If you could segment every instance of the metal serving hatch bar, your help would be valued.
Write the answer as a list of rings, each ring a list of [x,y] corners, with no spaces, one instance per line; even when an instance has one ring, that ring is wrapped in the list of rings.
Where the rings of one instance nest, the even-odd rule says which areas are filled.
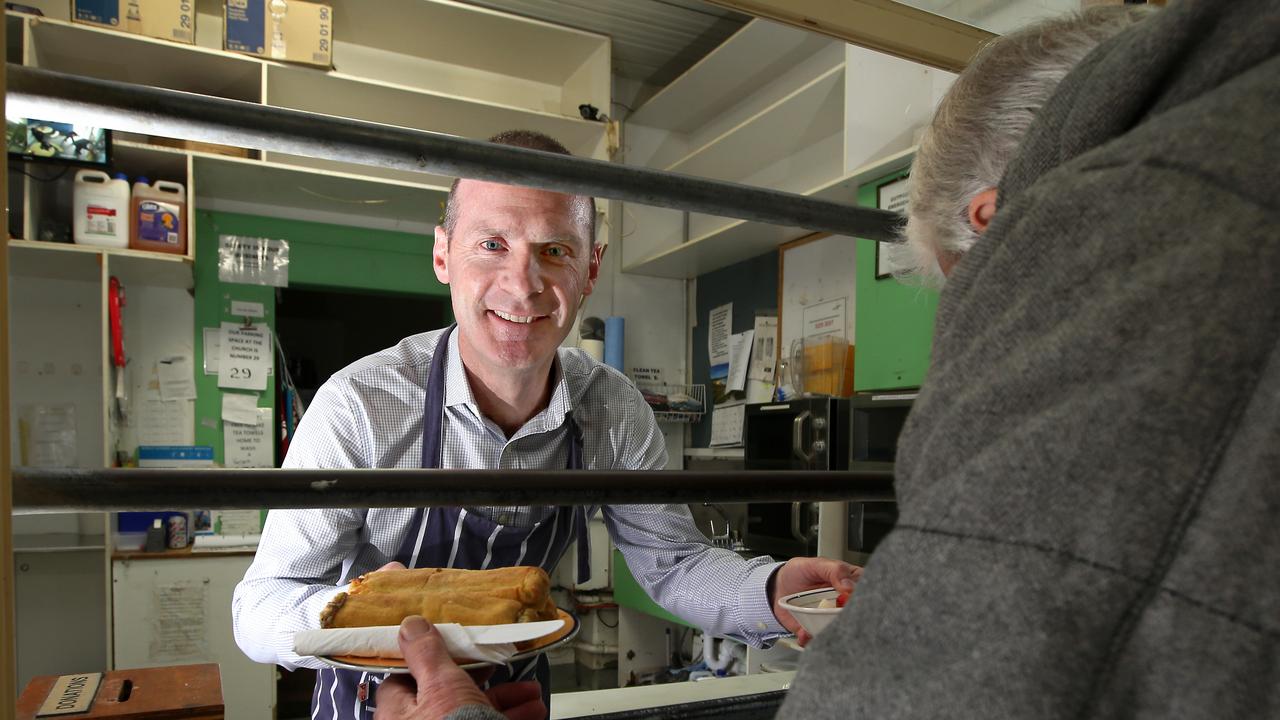
[[[21,117],[52,117],[125,131],[187,139],[393,169],[465,177],[617,199],[635,203],[896,243],[895,228],[902,218],[894,212],[853,206],[780,191],[644,168],[500,145],[419,130],[166,89],[91,78],[8,64],[7,113]]]
[[[228,509],[471,506],[514,505],[583,505],[722,502],[859,501],[892,501],[892,472],[883,470],[853,471],[737,471],[519,470],[350,469],[346,470],[252,469],[76,469],[16,468],[13,473],[13,508],[19,514],[78,511],[166,510],[176,507],[203,507]]]

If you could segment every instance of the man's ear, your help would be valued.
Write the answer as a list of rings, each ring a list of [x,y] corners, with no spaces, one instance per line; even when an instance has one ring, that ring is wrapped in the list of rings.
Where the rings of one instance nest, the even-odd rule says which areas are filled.
[[[449,285],[448,259],[449,238],[445,229],[441,226],[436,226],[434,231],[433,258],[433,267],[438,281],[442,284]]]
[[[593,244],[589,262],[588,273],[588,278],[583,292],[583,296],[590,295],[599,276],[603,256],[607,248],[607,245],[601,244]]]
[[[971,200],[968,207],[968,219],[971,226],[978,234],[984,233],[995,215],[997,208],[997,188],[989,188],[974,196]]]

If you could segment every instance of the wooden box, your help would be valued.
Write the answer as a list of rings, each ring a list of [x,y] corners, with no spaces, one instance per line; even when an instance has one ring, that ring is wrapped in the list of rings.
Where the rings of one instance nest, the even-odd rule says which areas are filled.
[[[114,671],[105,673],[86,673],[68,676],[40,676],[31,680],[17,702],[16,715],[17,720],[32,720],[37,717],[86,719],[99,718],[160,720],[170,718],[205,720],[222,719],[224,714],[219,668],[215,663]],[[76,699],[87,705],[87,711],[77,711],[72,706]],[[91,688],[100,677],[95,690]],[[52,710],[56,714],[42,714]]]

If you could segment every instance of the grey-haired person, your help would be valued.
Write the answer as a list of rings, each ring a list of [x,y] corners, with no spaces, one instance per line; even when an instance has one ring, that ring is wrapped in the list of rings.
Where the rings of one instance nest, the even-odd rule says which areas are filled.
[[[961,75],[940,107],[917,156],[906,235],[917,273],[943,280],[929,373],[898,446],[899,524],[878,549],[846,611],[811,644],[779,718],[1255,718],[1280,716],[1280,459],[1280,127],[1280,0],[1177,0],[1140,22],[1133,8],[1100,9],[1036,25],[993,42]],[[401,635],[419,686],[396,691],[396,708],[413,717],[496,718],[499,714],[468,691],[446,689],[456,674],[429,629],[414,624]]]

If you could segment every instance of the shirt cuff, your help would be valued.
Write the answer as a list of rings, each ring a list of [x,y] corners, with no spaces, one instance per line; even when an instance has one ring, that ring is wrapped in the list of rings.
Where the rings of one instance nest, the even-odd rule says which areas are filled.
[[[769,579],[784,563],[777,562],[758,566],[750,570],[742,586],[741,619],[741,626],[744,636],[755,636],[765,638],[791,634],[788,630],[779,623],[774,613],[768,597],[767,587]]]

